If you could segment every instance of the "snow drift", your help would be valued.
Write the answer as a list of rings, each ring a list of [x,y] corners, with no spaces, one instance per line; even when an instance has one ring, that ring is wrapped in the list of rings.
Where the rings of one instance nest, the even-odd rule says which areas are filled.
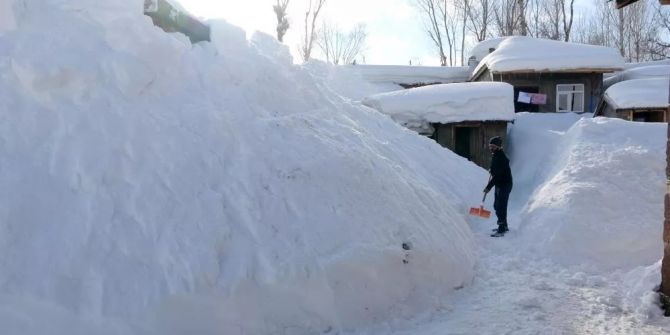
[[[463,217],[468,205],[463,200],[477,197],[486,172],[433,142],[404,129],[377,112],[341,98],[300,67],[293,66],[286,50],[262,34],[247,41],[244,32],[224,23],[213,24],[213,42],[192,46],[182,34],[165,34],[141,14],[142,1],[104,2],[89,0],[15,0],[8,5],[22,10],[14,29],[0,32],[0,201],[0,324],[3,333],[216,334],[311,334],[344,329],[398,315],[408,315],[435,305],[441,296],[471,281],[476,254],[472,235]]]
[[[524,234],[525,242],[541,254],[548,254],[563,263],[582,266],[592,271],[618,268],[629,269],[636,266],[653,264],[662,257],[662,233],[665,160],[665,141],[666,125],[630,122],[617,119],[597,118],[584,118],[579,120],[562,135],[553,149],[551,145],[544,147],[548,163],[538,167],[542,181],[532,194],[521,215],[520,229]],[[538,151],[521,145],[515,148],[513,161],[518,160],[518,164],[532,164],[532,159],[526,161],[524,157],[529,157]],[[528,172],[514,179],[531,179]]]

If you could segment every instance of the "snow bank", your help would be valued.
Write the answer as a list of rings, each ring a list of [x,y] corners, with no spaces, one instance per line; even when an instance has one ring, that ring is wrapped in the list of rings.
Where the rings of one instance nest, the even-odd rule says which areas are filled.
[[[535,189],[549,178],[549,174],[554,163],[553,155],[565,132],[573,126],[583,116],[575,113],[524,113],[517,113],[513,124],[508,126],[507,152],[509,156],[514,180],[514,189],[510,196],[519,200],[511,202],[522,204],[526,202],[528,195],[532,194]]]
[[[525,241],[540,254],[547,254],[563,263],[582,266],[591,271],[599,269],[628,268],[653,263],[662,257],[662,243],[663,199],[665,191],[665,157],[666,125],[629,122],[617,119],[597,118],[593,119],[581,119],[564,134],[548,159],[549,163],[539,167],[548,177],[533,193],[522,213],[520,228],[525,234]],[[515,153],[527,149],[532,156],[532,148],[515,148]],[[516,179],[529,177],[523,174]]]
[[[352,65],[346,66],[359,73],[366,80],[374,84],[387,84],[391,83],[412,85],[417,84],[450,83],[463,82],[467,81],[470,75],[470,67],[419,66],[380,65]]]
[[[670,78],[670,65],[653,65],[655,66],[636,67],[620,72],[604,80],[605,87],[609,87],[619,82],[627,80],[652,78],[661,77]]]
[[[31,0],[14,30],[0,36],[0,194],[0,322],[3,332],[27,334],[310,334],[331,332],[435,307],[448,292],[471,281],[476,254],[472,235],[463,216],[487,173],[430,140],[403,129],[389,119],[335,95],[322,81],[274,54],[288,54],[264,36],[242,39],[239,29],[221,24],[215,27],[215,42],[192,46],[177,34],[165,34],[141,14],[141,1],[117,3],[88,0]]]
[[[589,45],[533,38],[520,36],[514,36],[506,39],[499,44],[496,50],[484,58],[474,70],[473,75],[477,74],[485,65],[490,71],[499,73],[510,72],[536,72],[561,71],[565,72],[576,71],[592,71],[613,72],[624,68],[624,60],[616,49],[607,47]]]
[[[509,121],[514,120],[513,87],[507,83],[495,82],[474,82],[472,83],[461,83],[433,85],[379,94],[368,97],[363,100],[363,104],[373,108],[380,112],[388,115],[398,122],[405,125],[419,122],[438,123],[450,123],[466,121],[487,121],[496,120]]]
[[[628,80],[615,84],[606,90],[604,98],[607,103],[615,109],[639,108],[654,107],[667,108],[669,104],[670,94],[670,75],[665,77],[641,79]]]

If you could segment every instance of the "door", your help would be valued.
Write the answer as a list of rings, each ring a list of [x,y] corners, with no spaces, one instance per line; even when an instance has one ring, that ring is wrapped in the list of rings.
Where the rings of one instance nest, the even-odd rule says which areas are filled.
[[[471,127],[455,127],[454,131],[455,141],[455,152],[459,155],[469,160],[472,160],[471,144],[474,138],[474,132],[475,128]]]

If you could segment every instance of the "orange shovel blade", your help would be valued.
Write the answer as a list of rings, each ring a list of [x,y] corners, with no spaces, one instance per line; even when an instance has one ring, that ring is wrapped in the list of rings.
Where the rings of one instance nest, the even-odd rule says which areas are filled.
[[[491,214],[491,211],[485,210],[482,205],[482,207],[480,209],[480,213],[479,215],[483,218],[490,218]]]
[[[483,208],[483,206],[481,206],[478,208],[474,207],[470,208],[469,213],[470,215],[477,216],[484,218],[490,218],[491,214],[491,211],[489,211]]]

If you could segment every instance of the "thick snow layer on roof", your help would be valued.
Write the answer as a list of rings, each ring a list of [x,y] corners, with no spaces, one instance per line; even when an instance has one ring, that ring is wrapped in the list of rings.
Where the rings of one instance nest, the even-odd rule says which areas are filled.
[[[478,82],[476,83],[461,83],[434,85],[380,94],[368,97],[363,100],[364,104],[390,116],[395,120],[401,123],[423,121],[433,123],[449,123],[467,121],[474,121],[497,120],[509,121],[514,120],[513,87],[507,83],[495,82]]]
[[[468,67],[452,67],[430,66],[413,66],[391,65],[349,65],[351,69],[360,73],[362,77],[372,83],[418,84],[466,82],[469,78],[471,69]]]
[[[664,77],[628,80],[613,85],[606,90],[604,97],[607,103],[615,109],[639,108],[658,107],[666,107],[669,105],[670,87],[670,76]]]
[[[474,46],[470,53],[470,56],[475,58],[478,62],[482,60],[491,53],[489,49],[497,49],[501,42],[509,37],[500,37],[498,38],[494,38],[485,40],[480,42]]]
[[[609,87],[619,82],[627,80],[635,79],[639,79],[661,77],[670,77],[670,65],[649,65],[651,66],[633,67],[617,73],[603,80],[605,87]]]
[[[334,94],[325,82],[290,62],[287,50],[267,35],[254,35],[249,42],[242,31],[220,22],[215,28],[215,42],[193,45],[155,27],[142,12],[142,1],[56,0],[30,0],[13,31],[0,35],[0,230],[0,334],[117,334],[306,334],[337,333],[364,324],[439,308],[450,291],[471,283],[478,249],[465,218],[470,203],[477,201],[481,190],[471,187],[485,179],[487,172],[430,140],[404,129],[388,118]]]
[[[629,69],[640,67],[654,66],[659,65],[670,65],[670,59],[664,59],[666,60],[649,61],[645,62],[629,63],[625,63],[625,64],[624,68]]]
[[[493,72],[545,72],[596,71],[609,72],[624,69],[624,60],[616,49],[607,47],[589,45],[519,36],[507,38],[499,44],[497,49],[482,60],[473,73],[474,76],[485,66]]]

